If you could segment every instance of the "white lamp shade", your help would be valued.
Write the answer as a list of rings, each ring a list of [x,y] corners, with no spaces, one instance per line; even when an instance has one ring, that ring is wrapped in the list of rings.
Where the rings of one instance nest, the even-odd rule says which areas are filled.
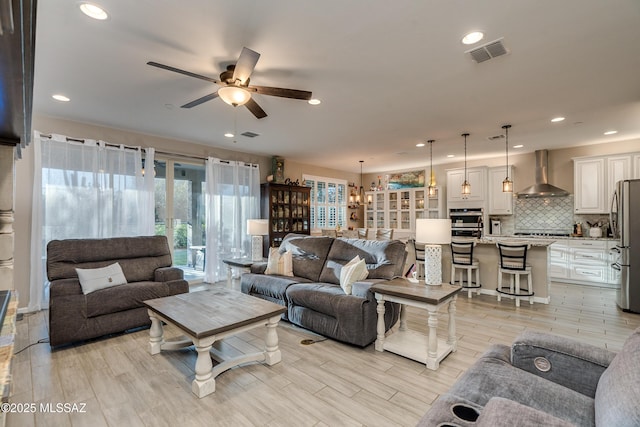
[[[416,219],[416,241],[420,243],[431,244],[447,244],[451,243],[451,219]]]
[[[247,235],[258,236],[267,235],[269,234],[268,221],[267,219],[247,219]]]
[[[235,106],[243,105],[248,102],[251,97],[250,92],[240,87],[236,86],[226,86],[219,89],[218,92],[219,97],[226,103],[230,105]]]

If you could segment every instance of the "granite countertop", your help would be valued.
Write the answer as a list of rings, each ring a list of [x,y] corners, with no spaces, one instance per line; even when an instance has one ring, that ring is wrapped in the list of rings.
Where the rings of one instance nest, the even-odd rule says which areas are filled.
[[[594,238],[586,236],[581,237],[575,236],[556,236],[552,237],[540,236],[512,236],[514,235],[496,236],[489,235],[483,237],[480,239],[473,239],[479,243],[490,244],[494,244],[498,242],[503,243],[507,243],[511,242],[516,243],[526,243],[532,246],[548,246],[557,241],[580,240],[609,241],[614,241],[618,240],[611,237],[606,237]]]
[[[480,244],[494,244],[498,243],[511,244],[528,244],[532,246],[548,246],[552,244],[558,240],[555,238],[542,238],[538,237],[516,236],[486,236],[476,240]]]
[[[486,236],[481,238],[457,237],[453,240],[460,241],[474,241],[479,244],[486,244],[495,245],[496,243],[513,244],[528,244],[532,246],[548,246],[554,243],[557,239],[543,238],[535,238],[516,236]]]

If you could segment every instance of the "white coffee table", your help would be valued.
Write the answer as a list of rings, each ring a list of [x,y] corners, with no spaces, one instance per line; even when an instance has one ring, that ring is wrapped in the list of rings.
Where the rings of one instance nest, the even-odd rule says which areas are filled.
[[[153,356],[163,350],[175,350],[194,344],[198,354],[195,366],[195,378],[192,383],[192,392],[200,398],[215,392],[215,377],[235,366],[254,361],[264,362],[270,366],[281,361],[281,353],[278,347],[277,325],[286,307],[244,294],[238,291],[219,288],[177,295],[145,301],[152,324],[150,330],[150,351]],[[260,352],[245,354],[226,360],[212,348],[213,343],[226,337],[259,327],[266,327],[265,350]],[[178,328],[186,337],[171,341],[165,341],[163,337],[163,321]],[[220,362],[214,368],[211,357]]]

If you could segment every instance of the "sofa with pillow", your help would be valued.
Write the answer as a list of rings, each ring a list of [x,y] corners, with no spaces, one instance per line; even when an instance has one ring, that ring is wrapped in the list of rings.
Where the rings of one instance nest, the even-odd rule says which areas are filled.
[[[183,279],[183,271],[172,266],[171,253],[165,236],[140,236],[102,239],[75,239],[50,241],[47,246],[47,276],[50,283],[49,328],[51,347],[120,332],[150,324],[150,320],[142,301],[188,292],[188,282]]]
[[[602,348],[546,333],[526,331],[519,335],[511,346],[494,345],[473,365],[466,371],[447,393],[440,396],[419,423],[419,427],[444,426],[473,426],[477,427],[524,426],[640,426],[640,328],[634,331],[617,354]]]
[[[288,234],[279,248],[271,249],[267,266],[252,267],[252,272],[241,275],[241,288],[242,292],[286,306],[288,311],[282,317],[292,323],[333,339],[360,346],[365,346],[375,341],[377,319],[376,300],[369,287],[378,282],[402,276],[406,255],[405,244],[399,240],[382,241]],[[399,308],[397,304],[386,302],[385,321],[387,330],[398,320]]]

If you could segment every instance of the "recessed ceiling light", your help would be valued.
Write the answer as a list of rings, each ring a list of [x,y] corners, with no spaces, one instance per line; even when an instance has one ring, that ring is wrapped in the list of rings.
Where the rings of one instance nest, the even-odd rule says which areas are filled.
[[[514,145],[513,148],[515,149],[519,148],[523,148],[525,146],[521,144],[518,145]]]
[[[51,96],[53,97],[52,98],[58,101],[65,102],[69,102],[70,100],[71,99],[61,94],[55,94]]]
[[[91,3],[85,2],[81,2],[79,5],[80,10],[86,15],[94,19],[99,20],[104,20],[108,19],[108,13],[101,7]]]
[[[318,99],[311,99],[307,102],[311,105],[318,105],[322,102]]]
[[[612,131],[608,131],[604,132],[604,135],[612,135],[617,133],[617,131],[615,130],[610,130]]]
[[[554,123],[563,121],[566,119],[563,117],[556,117],[552,119],[551,118],[551,122],[555,122]]]
[[[456,156],[452,154],[448,154],[447,156],[448,158],[452,158]]]
[[[483,33],[478,31],[474,31],[467,34],[462,38],[462,43],[466,45],[474,44],[478,42],[483,39],[484,35]]]
[[[417,142],[416,147],[424,147],[425,145],[425,143],[418,143]]]
[[[235,134],[231,133],[228,132],[224,134],[225,137],[230,138],[234,137],[234,135]]]

